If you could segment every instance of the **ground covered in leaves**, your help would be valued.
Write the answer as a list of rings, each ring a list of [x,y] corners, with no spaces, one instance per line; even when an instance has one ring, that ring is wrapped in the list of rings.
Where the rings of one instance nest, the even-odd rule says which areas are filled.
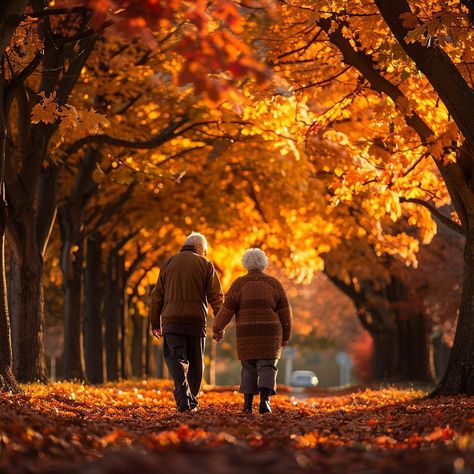
[[[144,382],[132,382],[94,387],[65,383],[25,386],[23,395],[0,395],[0,473],[119,473],[139,472],[143,473],[232,474],[240,472],[255,473],[323,472],[328,473],[447,473],[466,474],[474,472],[474,398],[454,397],[429,400],[422,391],[394,389],[365,390],[339,395],[324,393],[302,401],[283,394],[273,398],[274,413],[262,416],[241,414],[241,395],[231,391],[208,391],[200,397],[200,411],[195,414],[181,414],[176,412],[169,381]]]

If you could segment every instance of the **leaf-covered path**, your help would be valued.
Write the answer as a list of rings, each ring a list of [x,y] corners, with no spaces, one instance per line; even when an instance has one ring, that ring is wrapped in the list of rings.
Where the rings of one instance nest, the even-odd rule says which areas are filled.
[[[125,473],[132,472],[151,473],[232,474],[244,471],[251,473],[325,472],[329,473],[364,472],[405,473],[446,473],[467,474],[474,471],[474,398],[455,397],[432,400],[423,399],[424,392],[398,389],[368,390],[340,396],[320,396],[301,402],[284,395],[273,398],[274,413],[266,416],[240,414],[241,395],[231,392],[209,391],[201,397],[201,410],[195,414],[180,414],[176,412],[169,382],[154,381],[140,383],[126,382],[97,388],[66,383],[44,386],[36,385],[25,387],[25,395],[3,395],[0,404],[0,473],[50,472]]]

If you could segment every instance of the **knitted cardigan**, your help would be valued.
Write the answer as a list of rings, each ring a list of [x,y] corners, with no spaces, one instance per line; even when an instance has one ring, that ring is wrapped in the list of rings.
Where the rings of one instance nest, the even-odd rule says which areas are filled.
[[[237,278],[232,284],[225,297],[224,303],[216,317],[213,329],[215,333],[222,333],[234,316],[236,320],[237,352],[239,360],[270,359],[279,359],[281,355],[282,342],[288,342],[291,336],[292,322],[292,314],[287,295],[281,283],[275,278],[259,271],[250,271],[247,275]]]

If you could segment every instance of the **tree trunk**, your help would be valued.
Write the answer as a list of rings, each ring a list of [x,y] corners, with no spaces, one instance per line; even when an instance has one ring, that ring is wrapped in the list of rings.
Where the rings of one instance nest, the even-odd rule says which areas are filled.
[[[209,358],[209,383],[212,387],[216,385],[216,365],[217,349],[217,345],[216,341],[212,338],[211,337],[209,347],[210,345]]]
[[[422,310],[418,312],[397,317],[399,353],[396,372],[403,380],[432,382],[434,377],[431,359],[431,347],[426,317]]]
[[[104,305],[105,337],[106,357],[106,367],[107,381],[118,381],[118,341],[119,323],[118,318],[117,303],[115,300],[115,293],[113,287],[114,282],[111,280],[107,282],[106,289],[106,293]]]
[[[460,311],[454,341],[445,375],[431,396],[452,395],[463,394],[470,395],[474,395],[474,233],[472,230],[466,238],[464,254],[465,261],[464,265],[463,286],[461,298]]]
[[[151,336],[150,319],[149,314],[146,319],[145,340],[145,377],[148,379],[151,375],[151,347],[152,343]]]
[[[85,356],[86,374],[89,381],[94,384],[98,384],[103,383],[104,379],[103,354],[103,331],[101,307],[102,305],[102,246],[102,236],[97,233],[87,240],[86,255],[86,263],[84,285],[84,310],[85,314],[84,323],[84,338]]]
[[[398,352],[399,352],[396,328],[393,327],[389,328],[385,326],[376,330],[369,332],[373,339],[374,354],[373,367],[373,377],[374,381],[381,381],[392,380],[398,376],[396,371]]]
[[[120,295],[120,306],[119,310],[120,322],[120,359],[121,377],[123,381],[129,378],[129,357],[127,356],[128,350],[127,340],[128,336],[127,326],[128,320],[128,296],[125,291],[125,282],[124,275],[125,271],[124,266],[124,258],[120,256],[119,266],[120,264],[119,273],[121,276],[119,283]]]
[[[143,340],[144,330],[144,325],[145,319],[139,314],[135,312],[131,318],[133,326],[132,351],[131,355],[132,367],[132,373],[133,377],[141,379],[144,377],[144,366],[143,362],[144,348]]]
[[[16,380],[13,374],[13,360],[10,321],[8,307],[8,298],[6,278],[5,257],[5,235],[7,215],[7,207],[6,202],[3,197],[0,203],[0,221],[1,225],[0,232],[0,390],[5,391],[18,392],[19,388]]]
[[[16,234],[21,237],[13,239],[11,246],[14,250],[15,279],[14,284],[15,292],[13,296],[14,300],[14,344],[15,374],[19,382],[46,382],[46,366],[43,340],[44,330],[44,299],[42,283],[43,269],[43,260],[38,247],[35,232],[35,222],[33,217],[26,215],[21,225],[17,220],[14,224]]]
[[[64,282],[63,280],[64,302],[64,340],[63,363],[63,378],[70,380],[85,380],[84,361],[82,334],[83,308],[82,301],[83,254],[83,248],[82,243],[74,248],[71,242],[66,242],[63,251],[62,263]]]
[[[4,72],[2,69],[0,80],[0,184],[1,188],[0,199],[0,390],[12,391],[17,392],[19,388],[13,374],[13,361],[10,317],[8,301],[8,291],[6,277],[5,244],[5,238],[8,215],[4,189],[5,161],[5,148],[7,136],[7,130],[5,113],[3,101],[4,95]],[[2,25],[2,37],[4,33],[3,29],[6,25]],[[0,40],[3,42],[3,36]],[[3,51],[1,57],[3,58]]]
[[[123,265],[123,257],[120,257],[117,253],[112,251],[108,258],[107,273],[106,292],[104,308],[104,318],[106,326],[105,334],[106,352],[107,381],[118,381],[119,377],[119,329],[121,322],[121,312],[123,301],[122,289]]]
[[[433,351],[433,360],[435,372],[437,379],[441,380],[446,371],[448,365],[451,349],[446,343],[443,339],[443,332],[439,332],[434,335],[432,339]]]

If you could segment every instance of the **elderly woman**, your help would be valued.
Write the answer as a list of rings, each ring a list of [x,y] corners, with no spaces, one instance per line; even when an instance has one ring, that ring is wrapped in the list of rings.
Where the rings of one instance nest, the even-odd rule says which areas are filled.
[[[226,295],[224,303],[215,319],[213,330],[215,340],[220,341],[223,337],[225,329],[235,314],[236,321],[237,349],[238,357],[242,364],[240,392],[244,394],[244,412],[251,413],[254,395],[260,393],[259,413],[263,414],[271,412],[270,401],[270,396],[276,394],[277,362],[281,355],[282,346],[287,345],[290,338],[292,325],[292,314],[287,295],[281,283],[275,278],[263,272],[268,264],[268,259],[262,250],[255,248],[250,248],[243,254],[242,262],[248,273],[238,278],[233,282]]]

